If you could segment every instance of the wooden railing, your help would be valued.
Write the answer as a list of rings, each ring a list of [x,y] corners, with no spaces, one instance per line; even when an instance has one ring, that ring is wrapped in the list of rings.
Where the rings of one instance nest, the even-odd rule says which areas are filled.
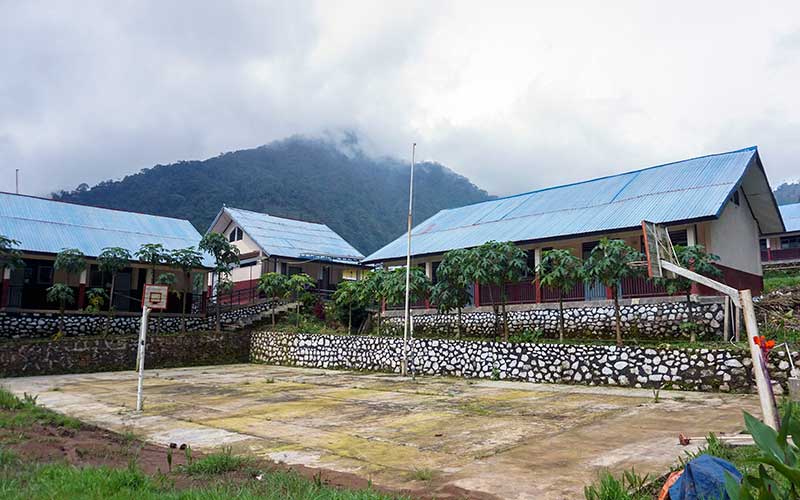
[[[646,277],[632,277],[621,280],[621,298],[649,297],[666,296],[669,294],[664,287],[658,285],[652,280]]]
[[[505,285],[506,299],[506,304],[511,304],[532,303],[536,302],[536,290],[531,278],[515,283],[508,283]],[[495,286],[481,285],[479,290],[481,305],[492,305],[493,301],[497,304],[501,304],[500,286]]]
[[[786,248],[784,249],[778,249],[762,250],[761,255],[762,261],[766,262],[792,260],[800,260],[800,248]]]
[[[580,301],[584,300],[585,292],[585,284],[581,282],[575,285],[569,292],[563,292],[563,301]],[[554,288],[542,287],[541,290],[541,298],[542,302],[558,302],[559,298],[559,290]]]

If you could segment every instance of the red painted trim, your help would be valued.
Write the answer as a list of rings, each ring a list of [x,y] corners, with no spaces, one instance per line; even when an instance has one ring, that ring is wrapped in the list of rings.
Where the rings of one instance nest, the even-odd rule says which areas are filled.
[[[613,295],[612,288],[610,287],[606,287],[606,298],[610,300],[611,299],[613,299]]]
[[[79,283],[78,298],[78,308],[82,310],[85,306],[86,298],[86,284],[82,283],[80,285]]]
[[[763,277],[743,271],[716,264],[715,265],[721,270],[723,275],[720,281],[738,290],[750,289],[754,296],[759,295],[763,292]],[[706,296],[720,295],[721,294],[705,286],[698,285],[698,294]]]
[[[480,287],[478,283],[477,282],[473,284],[474,288],[474,293],[473,291],[474,303],[475,307],[480,307],[481,303],[480,298]]]

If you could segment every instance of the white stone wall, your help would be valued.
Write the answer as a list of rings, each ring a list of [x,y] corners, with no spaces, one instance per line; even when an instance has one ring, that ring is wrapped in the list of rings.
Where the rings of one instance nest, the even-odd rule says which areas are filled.
[[[705,349],[660,349],[629,346],[620,347],[610,346],[557,344],[524,344],[426,339],[415,339],[412,343],[411,367],[419,374],[536,382],[659,388],[703,391],[750,392],[754,391],[749,353],[745,350]],[[251,337],[251,361],[271,364],[336,369],[378,371],[399,373],[402,354],[402,340],[397,338],[366,336],[340,336],[297,334],[257,331]],[[785,389],[790,367],[785,352],[776,350],[770,354],[770,371],[774,380]],[[799,353],[792,353],[796,363],[800,361]]]
[[[689,321],[688,306],[686,302],[672,300],[667,302],[628,303],[621,306],[621,318],[624,335],[642,339],[676,339],[688,334],[680,330],[680,324]],[[612,338],[615,328],[614,308],[609,302],[601,305],[567,305],[564,310],[565,336],[572,338]],[[557,336],[559,315],[557,304],[539,304],[523,308],[512,308],[508,313],[509,329],[512,334],[528,330],[541,330],[547,338]],[[420,335],[440,337],[456,335],[458,328],[457,315],[414,311],[414,331]],[[721,301],[713,299],[693,304],[693,322],[701,326],[701,335],[708,337],[718,337],[722,335],[724,315]],[[463,313],[461,317],[467,337],[493,337],[495,316],[490,308],[484,308]],[[402,311],[393,312],[386,315],[385,324],[392,329],[403,329]]]

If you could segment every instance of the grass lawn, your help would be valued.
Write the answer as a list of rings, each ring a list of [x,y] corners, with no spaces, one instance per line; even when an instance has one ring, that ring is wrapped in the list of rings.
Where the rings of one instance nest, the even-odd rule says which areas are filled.
[[[135,435],[118,435],[92,427],[37,405],[35,397],[27,396],[21,399],[0,388],[0,499],[129,499],[134,500],[201,499],[206,500],[241,499],[388,500],[402,497],[377,491],[369,487],[337,487],[330,485],[322,473],[308,477],[293,469],[232,454],[230,450],[192,458],[191,451],[172,450],[140,442]]]
[[[800,286],[800,271],[794,270],[786,270],[782,271],[778,270],[771,271],[769,270],[764,272],[764,292],[767,293],[777,290],[791,288]]]

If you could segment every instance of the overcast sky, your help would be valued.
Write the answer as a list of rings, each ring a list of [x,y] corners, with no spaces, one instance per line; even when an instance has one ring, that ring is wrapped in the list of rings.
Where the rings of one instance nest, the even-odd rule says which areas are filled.
[[[800,2],[596,2],[385,2],[303,1],[271,2],[130,1],[0,1],[0,190],[14,190],[14,168],[21,168],[22,192],[38,194],[121,176],[155,164],[214,156],[221,152],[252,147],[294,134],[319,135],[353,129],[371,154],[409,158],[411,141],[417,141],[419,158],[442,162],[492,193],[502,195],[757,144],[772,184],[800,178]]]

